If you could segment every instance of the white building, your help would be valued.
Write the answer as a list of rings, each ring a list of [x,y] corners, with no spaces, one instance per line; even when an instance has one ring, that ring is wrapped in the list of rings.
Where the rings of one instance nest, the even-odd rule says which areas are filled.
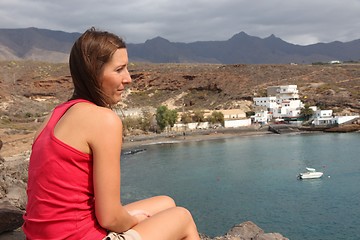
[[[232,128],[250,126],[251,124],[251,120],[250,118],[246,118],[246,113],[241,109],[222,109],[220,110],[216,110],[217,112],[221,112],[224,116],[224,127],[227,128]],[[199,129],[206,129],[215,127],[219,125],[220,124],[217,124],[213,125],[208,122],[202,122],[198,123],[186,123],[188,124],[179,123],[175,124],[173,130],[176,131],[181,131]],[[215,111],[211,110],[204,110],[203,112],[205,118],[209,117]],[[181,120],[182,113],[181,111],[178,115],[178,122],[182,121]]]
[[[231,120],[233,119],[225,120],[224,121],[224,127],[226,128],[230,128],[243,127],[250,126],[251,124],[251,118],[247,118],[245,119],[237,119]]]
[[[257,123],[266,124],[269,120],[270,122],[271,118],[272,114],[269,114],[269,112],[265,110],[261,111],[256,112],[253,118],[254,118],[254,122]]]
[[[277,99],[297,99],[299,98],[298,93],[297,85],[285,85],[281,86],[271,86],[267,88],[267,95],[268,97],[273,96],[277,97]]]
[[[226,110],[219,110],[219,112],[221,112],[224,116],[225,121],[227,119],[237,119],[246,118],[246,113],[241,109],[230,109]]]
[[[196,123],[198,122],[194,122],[192,123],[186,123],[188,124],[178,123],[174,124],[174,127],[171,129],[174,131],[181,132],[189,130],[202,129],[208,129],[210,126],[209,122],[204,122]]]
[[[266,107],[266,109],[272,109],[276,108],[278,104],[277,102],[277,98],[275,97],[260,97],[258,98],[254,98],[253,100],[255,105],[258,106]]]
[[[321,118],[327,118],[332,117],[333,113],[333,111],[331,110],[317,110],[314,115],[316,116],[314,117]]]
[[[333,125],[337,124],[340,125],[345,123],[350,122],[354,120],[359,118],[359,115],[347,116],[333,116],[333,111],[331,110],[317,110],[314,115],[314,119],[312,123],[316,126]]]
[[[302,102],[299,100],[282,100],[277,106],[277,108],[273,108],[273,118],[295,118],[299,117],[301,109],[303,106]]]
[[[269,121],[273,118],[278,119],[286,118],[295,119],[300,116],[300,112],[304,105],[299,98],[298,92],[297,85],[285,85],[283,86],[271,86],[267,88],[267,97],[261,97],[253,99],[255,105],[265,108],[268,112],[267,121]],[[260,112],[255,114],[255,119],[264,117],[264,112]]]
[[[224,116],[224,127],[227,128],[245,127],[251,125],[251,120],[250,118],[246,118],[246,113],[241,109],[230,109],[226,110],[219,110]]]
[[[333,115],[332,117],[333,111],[331,110],[317,110],[316,112],[315,110],[313,124],[317,126],[324,125],[331,125],[336,123],[334,120]]]

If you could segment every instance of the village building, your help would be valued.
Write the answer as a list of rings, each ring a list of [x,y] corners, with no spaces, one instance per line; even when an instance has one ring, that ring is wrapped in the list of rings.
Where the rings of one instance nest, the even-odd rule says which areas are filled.
[[[246,114],[243,110],[239,109],[231,109],[227,110],[219,110],[224,116],[224,127],[227,128],[232,128],[250,126],[251,124],[251,120],[250,118],[246,118]]]
[[[223,127],[228,128],[233,128],[250,126],[253,123],[266,124],[270,122],[281,123],[285,122],[296,123],[301,123],[300,119],[301,109],[305,106],[299,98],[299,93],[296,85],[283,85],[281,86],[271,86],[267,88],[267,96],[253,98],[255,114],[251,118],[247,118],[246,113],[241,109],[221,109],[215,111],[223,113],[224,121]],[[345,124],[359,118],[359,115],[351,116],[335,116],[332,110],[318,110],[316,106],[309,107],[313,110],[314,114],[309,120],[309,123],[315,126],[324,126]],[[181,117],[184,112],[178,112],[178,118],[177,122],[172,129],[174,131],[183,131],[201,129],[215,128],[220,127],[220,123],[212,124],[208,122],[194,122],[185,124],[181,122]],[[115,110],[119,116],[134,117],[143,117],[144,109],[139,108],[127,109],[120,109],[115,109]],[[211,116],[215,110],[201,110],[205,119]],[[156,114],[156,108],[147,108],[146,111],[154,115]],[[189,114],[193,113],[191,110]]]
[[[257,111],[253,117],[253,122],[256,123],[264,124],[268,123],[269,119],[270,120],[268,116],[269,116],[269,114],[267,110],[260,110],[262,111]]]
[[[246,113],[241,109],[230,109],[226,110],[219,110],[219,112],[220,112],[224,115],[224,119],[230,120],[231,119],[241,119],[246,118]]]
[[[333,116],[333,111],[331,110],[316,110],[313,115],[314,119],[312,122],[312,124],[317,126],[322,125],[331,125],[335,124]]]
[[[204,116],[206,118],[210,116],[214,111],[221,112],[224,116],[224,126],[222,127],[228,128],[232,128],[250,126],[251,124],[251,119],[246,117],[246,113],[241,109],[223,109],[219,110],[203,110]],[[179,122],[174,125],[173,130],[178,131],[190,130],[201,129],[216,128],[220,126],[220,124],[219,123],[212,125],[208,122],[188,123],[187,124],[179,123],[181,118],[182,112],[178,112],[178,121]]]
[[[359,119],[360,116],[358,115],[342,116],[334,116],[332,110],[315,110],[314,113],[313,117],[312,124],[316,126],[320,126],[339,125],[349,123],[357,119]]]
[[[255,113],[254,122],[261,123],[266,123],[272,120],[272,119],[277,120],[297,121],[300,116],[300,112],[304,105],[299,98],[298,90],[296,85],[285,85],[281,86],[271,86],[267,88],[267,97],[262,97],[252,98],[256,109]]]

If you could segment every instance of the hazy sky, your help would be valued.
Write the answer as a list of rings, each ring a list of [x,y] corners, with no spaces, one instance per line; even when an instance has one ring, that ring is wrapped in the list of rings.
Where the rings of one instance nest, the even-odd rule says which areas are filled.
[[[129,43],[142,43],[159,35],[173,42],[189,42],[215,40],[227,40],[237,33],[243,31],[252,36],[264,38],[274,34],[285,41],[296,44],[305,45],[321,42],[341,41],[345,42],[360,39],[360,0],[126,0],[35,0],[0,0],[0,28],[18,28],[33,27],[70,32],[82,32],[92,26],[105,30],[111,31],[121,36]]]

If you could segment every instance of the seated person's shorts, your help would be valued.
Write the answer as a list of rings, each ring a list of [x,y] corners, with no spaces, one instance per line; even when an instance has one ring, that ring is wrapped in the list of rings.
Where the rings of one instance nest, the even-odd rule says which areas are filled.
[[[119,233],[111,232],[102,240],[141,240],[141,237],[138,232],[132,229],[129,229],[129,230],[122,233]]]

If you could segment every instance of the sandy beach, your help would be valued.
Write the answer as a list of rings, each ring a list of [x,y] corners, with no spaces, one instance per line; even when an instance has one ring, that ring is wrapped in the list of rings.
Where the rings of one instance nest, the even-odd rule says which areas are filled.
[[[269,134],[275,134],[269,130],[269,126],[262,127],[258,125],[253,125],[248,127],[230,128],[225,128],[201,130],[194,130],[185,132],[173,132],[153,133],[149,133],[137,135],[124,135],[123,142],[122,150],[126,151],[143,148],[147,145],[169,143],[176,143],[194,141],[203,141],[245,136],[263,136]],[[3,146],[0,153],[5,159],[17,156],[23,155],[30,152],[35,131],[24,131],[10,132],[0,128],[0,133],[2,137]],[[295,128],[295,132],[307,133],[314,132],[311,131]],[[354,124],[347,127],[357,128],[355,129],[359,131],[359,125]],[[343,129],[337,130],[340,132],[346,132],[346,125]]]
[[[219,139],[236,137],[243,136],[254,136],[259,135],[274,134],[266,128],[260,128],[256,126],[252,126],[250,127],[237,128],[227,129],[215,129],[203,130],[189,131],[184,134],[183,132],[173,132],[157,134],[154,133],[152,134],[133,136],[125,136],[123,143],[123,150],[125,151],[135,149],[142,148],[148,145],[156,144],[171,143],[177,143],[193,141],[199,141],[214,140]]]
[[[128,135],[124,137],[123,146],[123,151],[141,148],[147,145],[166,143],[172,143],[192,141],[197,141],[212,140],[224,138],[228,138],[242,136],[248,136],[272,134],[267,127],[261,128],[257,126],[251,126],[249,127],[236,128],[224,129],[226,128],[203,130],[198,130],[188,131],[184,133],[182,132],[166,132],[157,134],[155,133],[150,133],[138,135]],[[3,146],[1,150],[1,156],[6,159],[16,156],[22,156],[25,152],[30,152],[35,131],[23,131],[11,132],[1,129],[0,132],[2,136],[1,139],[3,143]]]

